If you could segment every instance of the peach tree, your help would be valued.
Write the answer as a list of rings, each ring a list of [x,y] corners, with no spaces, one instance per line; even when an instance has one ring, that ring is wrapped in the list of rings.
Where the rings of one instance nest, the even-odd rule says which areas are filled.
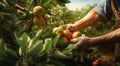
[[[68,44],[65,48],[61,49],[58,48],[57,45],[63,43],[65,43],[65,39],[60,37],[60,33],[57,33],[55,36],[52,32],[53,29],[60,26],[68,23],[72,23],[81,18],[91,9],[91,7],[86,10],[82,9],[85,11],[72,11],[68,9],[65,6],[66,3],[70,3],[70,1],[68,0],[0,0],[0,59],[0,65],[9,66],[7,65],[16,66],[60,66],[71,66],[76,65],[78,66],[85,65],[87,61],[88,65],[89,64],[95,59],[99,56],[97,56],[97,51],[92,51],[95,49],[91,49],[82,54],[72,54],[72,50],[74,47],[74,45],[72,44]],[[89,32],[89,29],[85,29],[87,30],[83,30],[83,33],[89,33],[84,31],[88,30]],[[79,17],[78,13],[79,13],[82,12]]]

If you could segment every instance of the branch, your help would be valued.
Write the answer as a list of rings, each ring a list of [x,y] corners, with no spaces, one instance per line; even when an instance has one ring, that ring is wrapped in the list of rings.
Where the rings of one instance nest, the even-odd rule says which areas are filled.
[[[15,2],[13,6],[15,8],[18,10],[20,10],[18,11],[22,13],[20,14],[24,14],[26,11],[26,9]]]

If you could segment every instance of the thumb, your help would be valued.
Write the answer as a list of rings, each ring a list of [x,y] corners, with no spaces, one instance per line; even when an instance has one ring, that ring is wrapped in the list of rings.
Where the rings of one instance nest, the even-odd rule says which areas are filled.
[[[73,44],[78,42],[81,38],[82,37],[76,37],[78,38],[71,39],[71,43],[73,43]]]
[[[86,37],[83,33],[82,36],[72,39],[71,38],[71,43],[76,43],[85,37]]]

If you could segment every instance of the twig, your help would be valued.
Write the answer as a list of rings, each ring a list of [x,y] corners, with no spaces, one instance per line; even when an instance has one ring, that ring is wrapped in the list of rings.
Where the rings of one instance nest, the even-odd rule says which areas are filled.
[[[26,10],[26,9],[15,2],[13,6],[16,10],[17,8],[18,13],[22,15],[25,14]]]

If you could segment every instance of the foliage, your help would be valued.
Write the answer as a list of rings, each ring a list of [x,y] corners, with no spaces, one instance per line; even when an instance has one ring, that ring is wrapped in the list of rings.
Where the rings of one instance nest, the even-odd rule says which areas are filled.
[[[58,44],[58,40],[60,40],[60,34],[54,35],[52,33],[52,29],[55,27],[69,23],[73,23],[77,21],[79,19],[83,18],[90,10],[96,6],[96,4],[91,5],[87,5],[83,8],[79,9],[77,9],[74,11],[68,9],[65,6],[66,3],[70,3],[70,1],[68,0],[0,0],[0,65],[6,66],[10,65],[8,66],[74,66],[72,65],[78,66],[91,65],[91,64],[95,58],[96,60],[99,56],[98,55],[98,49],[96,48],[91,48],[81,54],[72,54],[72,50],[74,47],[74,45],[73,44],[67,45],[68,46],[63,49],[59,49],[59,48],[55,46]],[[91,26],[85,29],[81,30],[81,32],[88,36],[97,36],[107,32],[112,31],[107,29],[109,29],[112,24],[113,26],[112,20],[105,25],[103,22],[99,22],[93,26]],[[35,16],[33,13],[33,8],[36,6],[42,6],[43,9],[42,10],[38,15],[42,16],[45,21],[45,24],[36,25],[33,21]]]
[[[70,59],[71,59],[70,56],[66,56],[72,53],[71,52],[72,48],[74,48],[74,44],[73,46],[72,44],[67,47],[63,50],[60,50],[56,48],[57,41],[56,43],[54,40],[58,41],[59,39],[59,37],[57,37],[61,34],[59,34],[54,38],[45,38],[44,40],[40,38],[41,36],[42,30],[41,30],[37,32],[35,36],[36,37],[31,38],[25,33],[23,33],[19,38],[15,32],[15,37],[18,43],[18,48],[16,50],[11,48],[12,47],[8,47],[8,45],[3,44],[3,42],[1,39],[0,43],[1,47],[0,50],[1,54],[0,52],[1,59],[0,62],[7,61],[11,63],[12,65],[13,66],[21,66],[21,63],[24,66],[28,66],[41,65],[39,66],[48,65],[53,65],[57,66],[59,64],[62,66],[66,66],[59,60]],[[7,65],[6,63],[5,65]]]

